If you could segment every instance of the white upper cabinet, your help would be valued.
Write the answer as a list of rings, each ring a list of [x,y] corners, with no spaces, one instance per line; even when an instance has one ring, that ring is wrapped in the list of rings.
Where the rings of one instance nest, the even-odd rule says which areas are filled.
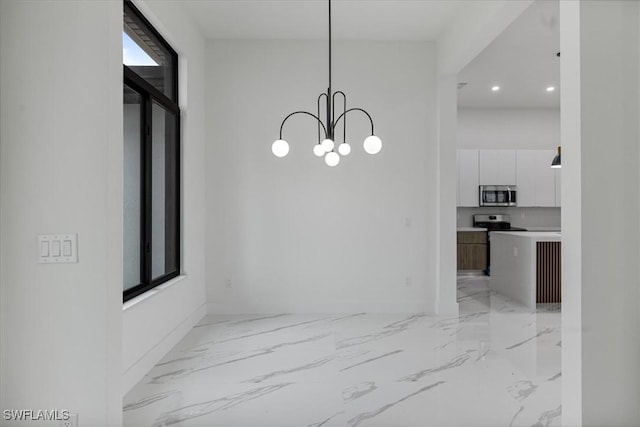
[[[556,193],[556,170],[550,167],[551,162],[555,154],[555,150],[517,150],[516,160],[517,166],[517,189],[518,198],[517,203],[519,207],[550,207],[559,206]]]
[[[516,185],[516,150],[479,150],[479,185]]]
[[[517,185],[517,207],[561,207],[560,177],[561,169],[554,169],[549,166],[555,155],[555,150],[489,150],[459,149],[457,153],[457,207],[475,207],[479,206],[478,185]]]
[[[479,203],[478,188],[478,177],[479,157],[478,150],[467,149],[457,150],[457,176],[458,180],[457,185],[457,206],[466,207],[477,207]]]

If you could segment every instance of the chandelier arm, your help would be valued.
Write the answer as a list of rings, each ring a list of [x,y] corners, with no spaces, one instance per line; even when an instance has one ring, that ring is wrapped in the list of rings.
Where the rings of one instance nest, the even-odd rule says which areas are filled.
[[[325,137],[327,135],[327,131],[325,126],[322,122],[319,117],[311,113],[304,111],[298,111],[291,113],[282,121],[280,129],[280,138],[278,139],[282,139],[282,137],[283,127],[286,121],[292,116],[298,114],[304,114],[312,117],[317,120],[317,121],[322,127],[325,133]]]
[[[323,93],[318,96],[317,105],[317,118],[320,118],[320,106],[321,100],[323,96],[327,99],[327,104],[328,102],[328,95],[325,93]],[[321,139],[321,126],[320,126],[322,123],[320,119],[317,128],[318,126],[318,143],[320,143]],[[327,135],[326,128],[325,129],[325,136]]]
[[[371,135],[374,135],[374,126],[372,118],[370,114],[365,110],[361,108],[355,107],[347,110],[342,114],[340,115],[334,124],[334,127],[344,116],[345,118],[346,114],[352,111],[360,111],[362,112],[369,118],[371,126]],[[346,123],[346,118],[345,121]]]
[[[332,98],[332,104],[333,108],[332,119],[333,132],[335,135],[335,128],[337,123],[335,120],[335,110],[336,112],[335,103],[336,95],[340,94],[343,98],[343,115],[346,111],[346,94],[341,91],[337,91],[333,93]],[[345,116],[343,127],[343,142],[346,142],[346,118]]]

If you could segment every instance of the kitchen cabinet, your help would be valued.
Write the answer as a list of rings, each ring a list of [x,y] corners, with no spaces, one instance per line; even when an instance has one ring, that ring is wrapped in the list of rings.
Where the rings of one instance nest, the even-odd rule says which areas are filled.
[[[516,185],[516,150],[479,150],[479,185]]]
[[[457,151],[457,207],[478,207],[478,185],[517,185],[517,206],[522,207],[561,207],[561,169],[550,168],[550,164],[555,154],[555,150],[482,150],[462,149]]]
[[[478,150],[473,150],[466,149],[457,151],[457,206],[462,207],[477,207],[479,204],[478,189],[479,184],[478,179]]]
[[[477,271],[483,271],[487,269],[487,231],[457,231],[457,269],[462,271],[466,270]]]
[[[556,170],[550,167],[551,162],[555,154],[555,150],[517,150],[516,159],[518,200],[517,202],[519,207],[554,207],[558,205],[556,194]]]

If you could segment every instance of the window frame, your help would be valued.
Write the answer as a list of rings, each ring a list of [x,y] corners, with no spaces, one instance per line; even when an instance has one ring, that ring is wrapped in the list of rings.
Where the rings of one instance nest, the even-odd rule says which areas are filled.
[[[133,69],[123,64],[123,86],[128,86],[141,96],[140,113],[140,144],[141,154],[140,177],[141,186],[140,205],[141,210],[140,225],[140,283],[123,291],[123,302],[130,300],[180,275],[181,271],[181,140],[181,112],[177,101],[179,93],[178,82],[178,56],[176,52],[133,4],[131,0],[124,0],[123,14],[132,13],[145,26],[144,31],[152,34],[155,38],[170,55],[171,81],[172,94],[176,100],[172,99],[136,73]],[[174,221],[169,221],[173,225],[175,232],[175,247],[172,251],[175,255],[175,269],[153,279],[152,274],[152,170],[152,148],[153,144],[152,133],[153,126],[152,111],[154,102],[175,118],[175,152],[165,152],[165,158],[171,156],[176,176],[168,177],[166,168],[164,177],[167,188],[175,194],[175,206],[171,206]],[[167,230],[166,214],[169,210],[168,203],[165,199],[165,238]]]

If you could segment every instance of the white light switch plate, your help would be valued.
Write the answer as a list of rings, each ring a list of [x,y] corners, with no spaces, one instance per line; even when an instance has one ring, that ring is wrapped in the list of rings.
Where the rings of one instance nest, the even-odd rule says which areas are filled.
[[[78,262],[77,238],[77,234],[49,234],[45,235],[38,235],[38,263],[74,263]]]

